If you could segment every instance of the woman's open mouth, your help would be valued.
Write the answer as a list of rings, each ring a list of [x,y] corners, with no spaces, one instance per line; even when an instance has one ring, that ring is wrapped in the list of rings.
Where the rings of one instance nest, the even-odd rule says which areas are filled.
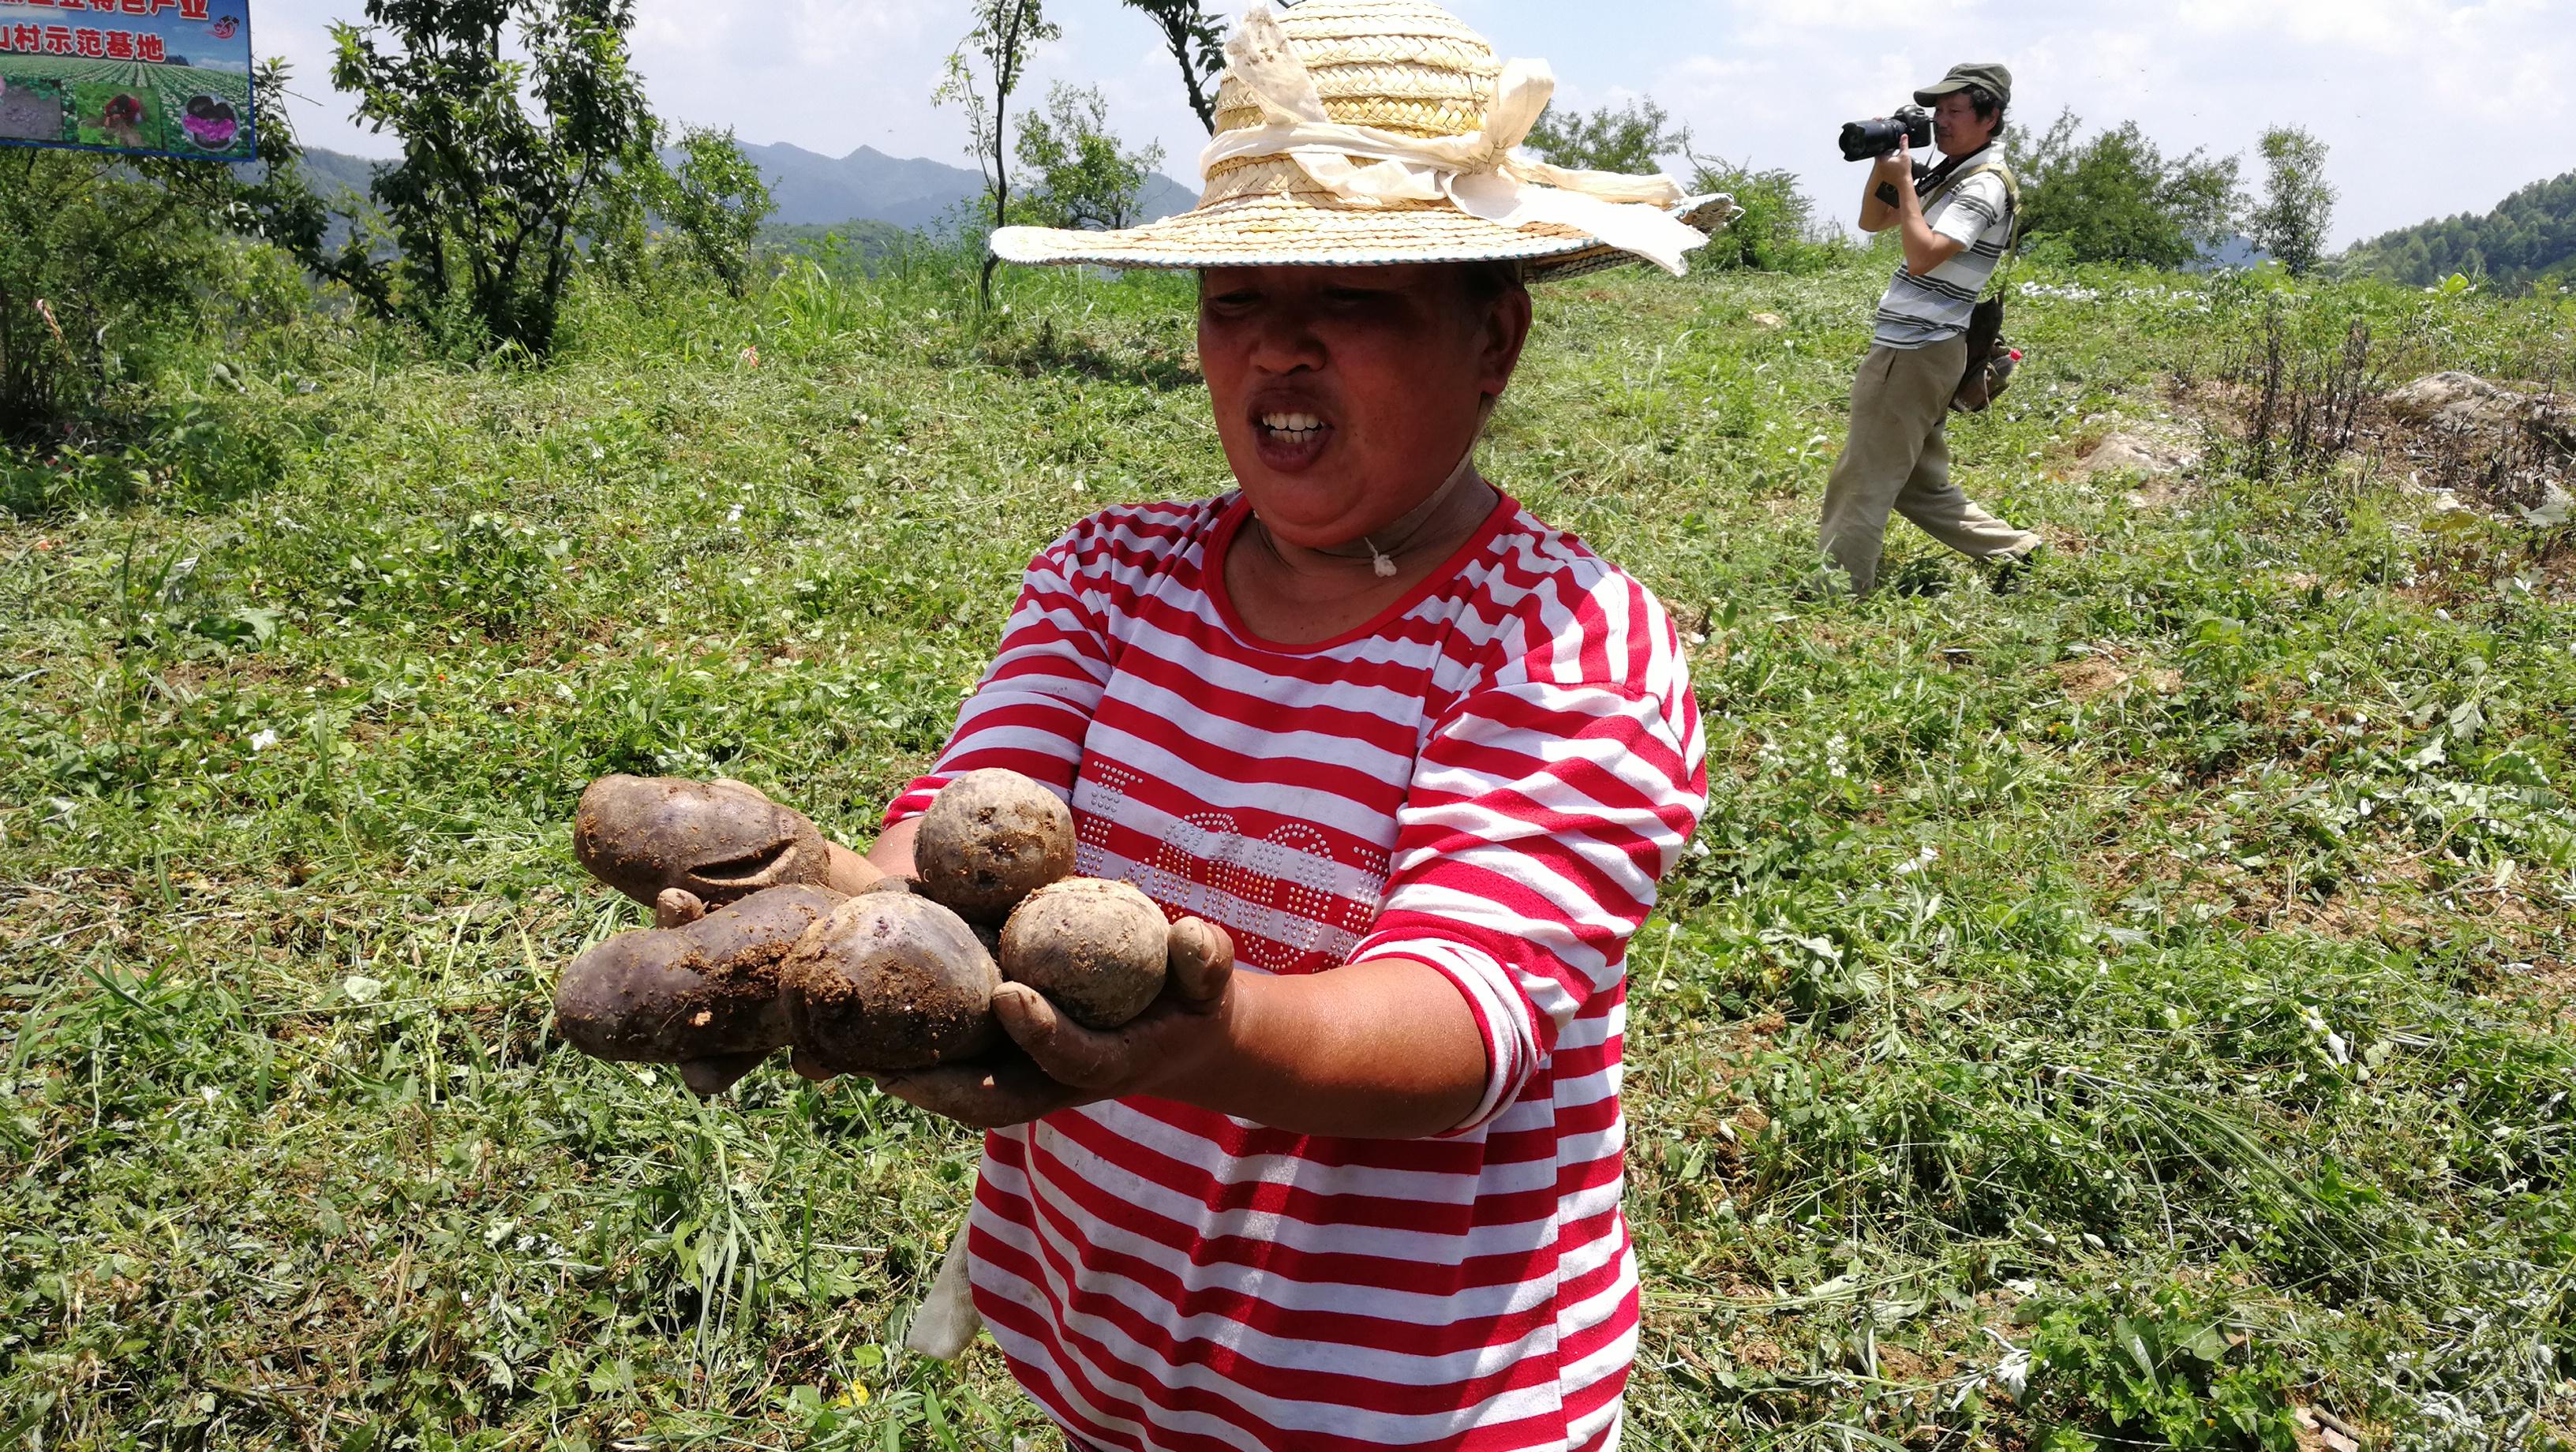
[[[1309,465],[1321,454],[1333,432],[1332,426],[1315,414],[1299,411],[1267,411],[1254,418],[1256,440],[1263,463],[1274,469],[1293,472]]]

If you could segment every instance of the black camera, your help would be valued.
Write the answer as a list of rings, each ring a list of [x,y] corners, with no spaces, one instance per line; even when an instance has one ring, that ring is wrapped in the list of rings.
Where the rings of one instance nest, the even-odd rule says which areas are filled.
[[[1917,150],[1927,149],[1932,144],[1932,117],[1922,107],[1910,105],[1898,108],[1891,118],[1849,122],[1840,129],[1839,147],[1846,161],[1870,160],[1893,153],[1901,140]]]

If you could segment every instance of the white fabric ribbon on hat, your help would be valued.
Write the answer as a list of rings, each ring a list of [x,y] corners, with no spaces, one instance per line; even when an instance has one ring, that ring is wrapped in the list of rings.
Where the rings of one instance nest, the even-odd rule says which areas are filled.
[[[1263,127],[1219,134],[1201,154],[1202,176],[1229,159],[1285,157],[1338,197],[1361,203],[1447,200],[1469,215],[1512,229],[1548,223],[1570,226],[1682,276],[1685,254],[1708,238],[1668,209],[1685,200],[1683,189],[1669,177],[1568,169],[1514,153],[1553,96],[1554,76],[1544,61],[1515,59],[1502,68],[1483,129],[1456,137],[1418,138],[1331,121],[1305,67],[1292,51],[1272,9],[1263,4],[1247,12],[1225,50],[1234,75],[1255,97],[1265,116]]]

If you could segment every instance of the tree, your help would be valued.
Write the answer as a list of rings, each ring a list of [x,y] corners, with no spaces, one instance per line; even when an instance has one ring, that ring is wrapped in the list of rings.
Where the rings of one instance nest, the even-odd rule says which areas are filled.
[[[970,131],[969,152],[976,158],[986,186],[986,208],[990,226],[1004,225],[1009,213],[1007,105],[1022,79],[1033,47],[1060,37],[1060,29],[1043,18],[1040,0],[971,0],[976,24],[947,60],[946,77],[935,94],[935,104],[959,103],[965,111]],[[991,280],[999,259],[987,251],[979,277],[979,300],[989,308]],[[970,54],[984,64],[981,85],[970,61]]]
[[[2078,143],[2079,119],[2068,110],[2036,142],[2019,127],[2007,128],[2003,146],[2021,187],[2019,232],[2027,236],[2051,236],[2063,241],[2078,261],[2126,261],[2161,268],[2181,267],[2233,234],[2243,201],[2235,157],[2210,158],[2200,149],[2168,160],[2132,121]]]
[[[515,344],[540,357],[552,347],[562,296],[589,223],[616,212],[621,192],[652,171],[658,130],[627,57],[632,0],[366,0],[366,26],[335,22],[335,86],[359,97],[356,118],[402,138],[403,158],[377,174],[371,189],[397,253],[381,258],[361,236],[322,267],[384,314],[409,316],[441,333],[466,318],[491,342]]]
[[[1020,163],[1032,174],[1025,216],[1039,226],[1121,228],[1131,224],[1145,182],[1164,157],[1162,148],[1154,143],[1137,152],[1124,151],[1118,138],[1108,130],[1105,98],[1096,87],[1073,88],[1059,83],[1050,89],[1048,109],[1023,121],[1016,149]]]
[[[757,165],[742,152],[730,130],[686,127],[679,143],[624,185],[608,193],[589,237],[591,262],[622,282],[644,283],[655,254],[679,257],[739,298],[751,281],[754,244],[774,202]]]
[[[1199,0],[1122,0],[1129,7],[1144,13],[1156,24],[1179,69],[1191,107],[1211,136],[1215,131],[1215,101],[1219,76],[1225,66],[1222,23],[1205,13]]]
[[[2264,132],[2258,145],[2267,167],[2264,201],[2250,215],[2251,238],[2295,275],[2310,272],[2324,256],[2337,191],[2323,177],[2327,146],[2302,128],[2277,127]]]
[[[743,153],[731,129],[684,128],[678,168],[657,167],[651,200],[654,211],[666,219],[690,255],[740,297],[748,283],[754,242],[775,204],[758,166]]]
[[[1687,127],[1674,127],[1666,111],[1650,97],[1642,97],[1623,108],[1602,107],[1587,115],[1565,114],[1550,106],[1533,126],[1524,144],[1542,159],[1563,167],[1641,174],[1660,170],[1660,156],[1688,153],[1691,137]]]

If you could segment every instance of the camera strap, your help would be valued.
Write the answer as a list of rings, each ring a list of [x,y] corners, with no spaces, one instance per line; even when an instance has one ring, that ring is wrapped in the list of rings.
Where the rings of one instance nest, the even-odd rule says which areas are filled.
[[[1980,173],[1993,172],[2000,178],[2005,194],[2003,247],[1988,281],[1993,296],[1983,296],[1974,304],[1966,334],[1968,360],[1948,406],[1954,411],[1982,412],[2006,386],[2020,354],[2002,341],[2004,281],[2015,256],[2019,194],[2017,178],[1999,158],[1968,165],[1940,179],[1933,190],[1936,194]]]
[[[2000,282],[2015,259],[2017,250],[2019,191],[2017,178],[2003,160],[1998,159],[1981,159],[1956,170],[1944,170],[1953,164],[1948,162],[1928,173],[1918,185],[1918,194],[1926,206],[1955,186],[1976,175],[1993,172],[2001,179],[2006,196],[2003,220],[2005,234],[2002,251],[1990,281],[2000,293]]]

